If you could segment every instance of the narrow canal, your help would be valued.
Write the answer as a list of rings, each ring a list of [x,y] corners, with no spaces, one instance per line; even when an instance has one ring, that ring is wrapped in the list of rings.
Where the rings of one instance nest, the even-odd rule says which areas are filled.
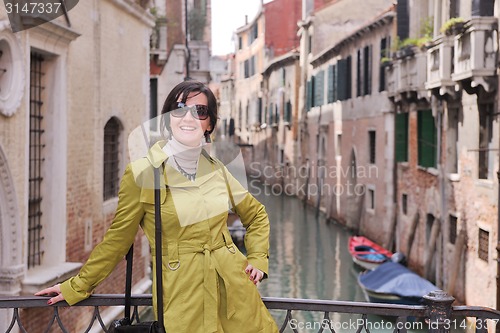
[[[364,293],[356,281],[361,271],[353,262],[348,251],[348,238],[352,233],[341,225],[327,220],[323,216],[316,217],[316,211],[312,207],[304,205],[302,201],[295,197],[273,195],[269,187],[257,186],[250,186],[250,190],[266,207],[271,222],[270,247],[269,278],[258,286],[263,297],[277,297],[367,302]],[[322,332],[319,328],[322,324],[323,314],[319,313],[294,311],[295,327],[288,325],[284,332],[293,332],[292,328],[296,328],[298,332]],[[330,314],[331,324],[335,332],[355,332],[360,328],[357,324],[362,315]],[[368,316],[370,332],[393,332],[394,324],[389,317]],[[422,322],[407,323],[412,326],[407,332],[427,332],[426,325]],[[285,311],[271,310],[280,327],[285,318]],[[329,327],[323,325],[323,332],[330,332]],[[459,327],[451,332],[464,332]]]
[[[295,197],[273,195],[269,187],[259,186],[251,186],[250,191],[265,205],[271,222],[269,274],[269,278],[259,285],[261,295],[267,297],[276,297],[355,301],[365,301],[364,295],[357,282],[359,271],[354,265],[348,251],[348,239],[351,233],[342,226],[328,221],[322,216],[317,217],[314,209],[304,205],[302,201]],[[293,315],[303,327],[297,327],[299,332],[318,332],[318,328],[308,330],[307,327],[318,326],[322,319],[322,313],[298,312]],[[332,313],[331,320],[338,323],[344,321],[348,322],[350,317]],[[286,313],[272,310],[272,314],[281,325]],[[288,327],[284,332],[293,332],[292,327]]]

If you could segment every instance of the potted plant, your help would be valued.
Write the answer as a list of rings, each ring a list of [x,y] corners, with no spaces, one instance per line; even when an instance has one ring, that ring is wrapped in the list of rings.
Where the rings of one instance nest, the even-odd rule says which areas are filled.
[[[465,25],[466,23],[464,19],[460,17],[453,17],[455,18],[451,18],[445,22],[442,26],[440,30],[440,32],[448,36],[456,35],[462,33],[465,29]]]
[[[380,61],[381,62],[381,66],[384,67],[388,66],[392,63],[392,59],[387,57],[382,57]]]

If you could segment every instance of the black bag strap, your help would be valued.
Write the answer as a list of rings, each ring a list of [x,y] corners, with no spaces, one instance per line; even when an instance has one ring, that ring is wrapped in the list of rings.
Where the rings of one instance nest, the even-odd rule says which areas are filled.
[[[126,275],[125,296],[125,308],[124,312],[125,318],[131,319],[131,297],[132,277],[133,249],[133,245],[132,245],[129,250],[126,256],[127,263],[126,270]]]
[[[160,177],[159,168],[154,168],[155,199],[155,254],[156,258],[155,262],[156,272],[156,290],[157,300],[158,326],[165,331],[164,327],[163,308],[163,295],[162,262],[162,257],[161,218],[161,204]],[[125,305],[125,311],[124,309],[125,318],[131,319],[131,290],[132,284],[133,250],[133,243],[126,256],[127,263],[126,274]]]
[[[157,305],[158,323],[160,327],[164,329],[163,302],[163,289],[162,266],[162,240],[161,231],[162,227],[161,214],[161,202],[160,179],[160,175],[159,168],[155,168],[154,171],[155,195],[155,244],[156,266],[156,283]]]

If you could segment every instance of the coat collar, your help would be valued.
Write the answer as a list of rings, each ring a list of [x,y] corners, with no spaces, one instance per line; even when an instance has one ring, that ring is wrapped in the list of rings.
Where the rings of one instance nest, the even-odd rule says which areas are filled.
[[[164,152],[163,147],[165,146],[166,142],[164,139],[155,143],[148,152],[147,157],[148,160],[154,168],[158,168],[167,160],[169,156]],[[211,157],[205,149],[202,149],[201,154],[209,161],[214,164],[216,163],[215,159]]]

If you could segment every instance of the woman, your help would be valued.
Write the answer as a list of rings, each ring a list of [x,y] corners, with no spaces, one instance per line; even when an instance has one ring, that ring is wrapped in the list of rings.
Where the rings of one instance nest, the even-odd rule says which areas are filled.
[[[177,85],[169,94],[162,109],[170,137],[167,141],[157,142],[149,151],[147,157],[132,162],[127,167],[120,185],[118,206],[115,217],[102,242],[98,244],[78,274],[61,284],[40,291],[35,295],[56,295],[48,300],[49,305],[64,300],[72,305],[90,296],[94,288],[111,273],[117,263],[121,261],[134,240],[139,226],[144,230],[154,254],[154,192],[152,184],[153,167],[162,167],[166,186],[162,186],[161,198],[163,251],[164,321],[167,332],[181,333],[240,332],[257,333],[278,332],[278,328],[261,299],[255,284],[265,277],[268,269],[269,223],[265,208],[215,159],[209,156],[203,148],[203,141],[208,141],[217,121],[217,103],[214,95],[204,84],[194,81],[186,81]],[[227,228],[228,196],[228,185],[236,203],[235,209],[247,231],[245,242],[247,257],[242,254],[233,243]],[[224,168],[228,180],[227,185],[221,168]]]

